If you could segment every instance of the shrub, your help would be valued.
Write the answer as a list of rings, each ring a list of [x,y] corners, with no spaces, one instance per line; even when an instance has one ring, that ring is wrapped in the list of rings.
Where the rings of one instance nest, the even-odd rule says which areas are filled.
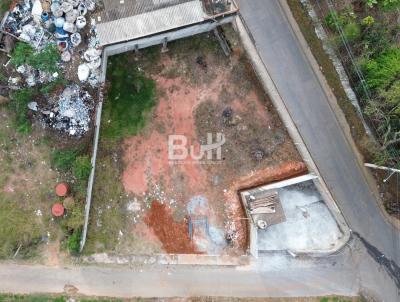
[[[71,254],[75,255],[79,254],[80,250],[81,231],[80,229],[76,230],[75,230],[72,235],[68,238],[68,248]]]
[[[81,229],[82,226],[84,221],[84,208],[82,204],[78,202],[75,202],[71,209],[67,210],[67,214],[62,222],[63,227],[68,231],[73,230],[77,230]]]
[[[337,27],[338,25],[341,27],[345,25],[346,19],[343,15],[338,15],[335,11],[331,11],[326,15],[325,20],[325,22],[329,29],[333,31],[337,32]]]
[[[375,19],[371,16],[366,16],[368,17],[363,18],[361,24],[362,22],[362,25],[369,27],[373,25],[375,23]]]
[[[81,157],[77,157],[73,165],[73,173],[76,178],[80,181],[87,181],[91,172],[92,166],[89,156],[79,156]]]
[[[75,150],[56,150],[52,152],[51,161],[53,167],[57,169],[62,171],[67,172],[71,170],[75,162],[76,157],[78,152]]]
[[[344,28],[344,34],[347,40],[351,42],[359,38],[361,34],[361,30],[359,25],[357,23],[353,22],[346,24]]]
[[[372,26],[367,27],[363,32],[362,37],[362,42],[364,45],[364,49],[371,51],[372,56],[376,56],[383,52],[388,50],[390,46],[388,35],[387,28],[375,22]]]
[[[386,10],[392,10],[398,8],[400,5],[400,0],[380,0],[380,3],[382,7]]]
[[[384,90],[391,85],[394,80],[399,77],[400,73],[400,48],[392,48],[380,54],[376,59],[368,60],[362,64],[362,68],[369,86],[373,90]]]

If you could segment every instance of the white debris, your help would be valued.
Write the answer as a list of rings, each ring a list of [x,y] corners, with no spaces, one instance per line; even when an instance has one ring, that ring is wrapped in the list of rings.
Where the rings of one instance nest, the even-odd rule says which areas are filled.
[[[81,82],[86,82],[88,80],[90,73],[90,67],[86,64],[80,64],[78,68],[78,77]]]
[[[28,104],[28,108],[33,111],[38,111],[38,106],[37,102],[31,102],[29,103]]]

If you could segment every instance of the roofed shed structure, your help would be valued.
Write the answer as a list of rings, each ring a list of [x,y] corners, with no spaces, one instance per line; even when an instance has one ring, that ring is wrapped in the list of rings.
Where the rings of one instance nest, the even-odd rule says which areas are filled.
[[[103,0],[104,7],[96,16],[97,29],[101,47],[104,46],[128,41],[178,29],[205,22],[209,22],[216,18],[222,17],[226,14],[231,14],[237,12],[237,6],[233,0],[123,0],[119,1],[115,0]]]

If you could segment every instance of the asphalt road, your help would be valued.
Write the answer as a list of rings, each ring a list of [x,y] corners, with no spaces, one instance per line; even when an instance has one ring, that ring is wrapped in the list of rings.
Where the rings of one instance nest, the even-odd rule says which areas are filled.
[[[392,225],[385,220],[370,189],[354,154],[329,104],[328,98],[295,36],[278,0],[239,0],[242,18],[254,40],[259,53],[286,106],[321,174],[351,229],[359,233],[365,240],[388,258],[400,265],[400,234]]]
[[[361,292],[388,302],[398,301],[398,292],[391,279],[385,272],[368,254],[362,243],[358,240],[354,240],[338,254],[320,258],[293,258],[284,253],[273,253],[265,254],[249,266],[235,268],[226,266],[210,267],[152,265],[135,266],[131,268],[127,265],[106,267],[86,266],[50,267],[35,265],[0,264],[0,292],[8,292],[25,294],[40,293],[63,293],[67,285],[75,287],[79,294],[91,296],[132,297],[182,297],[205,296],[246,297],[290,297],[335,295],[354,296]]]

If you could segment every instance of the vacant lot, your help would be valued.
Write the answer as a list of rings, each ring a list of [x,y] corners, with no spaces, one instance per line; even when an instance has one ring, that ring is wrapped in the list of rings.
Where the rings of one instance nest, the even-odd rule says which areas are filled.
[[[254,186],[264,179],[277,180],[271,174],[289,177],[292,170],[296,173],[303,169],[301,160],[267,97],[259,87],[249,64],[243,56],[240,48],[235,49],[233,57],[225,57],[213,37],[203,35],[171,44],[169,53],[161,55],[158,48],[143,51],[142,56],[136,59],[132,53],[112,58],[108,71],[109,91],[105,106],[91,218],[86,252],[115,251],[121,253],[173,253],[242,254],[247,244],[246,220],[236,191],[244,186]],[[207,137],[211,134],[215,142],[218,133],[224,134],[226,142],[222,147],[220,159],[215,158],[197,160],[190,156],[181,161],[171,161],[168,155],[168,140],[170,135],[184,135],[187,140],[187,147],[193,146],[196,156],[200,145],[208,144]],[[190,221],[193,227],[192,239],[189,235]],[[278,174],[282,167],[288,174]]]
[[[15,255],[18,259],[36,255],[37,247],[49,242],[49,248],[59,237],[57,224],[51,217],[51,204],[56,200],[54,194],[54,187],[60,175],[50,168],[50,156],[51,150],[46,137],[41,131],[35,131],[33,135],[15,134],[13,113],[0,107],[0,162],[1,166],[0,181],[0,258],[11,258]]]

